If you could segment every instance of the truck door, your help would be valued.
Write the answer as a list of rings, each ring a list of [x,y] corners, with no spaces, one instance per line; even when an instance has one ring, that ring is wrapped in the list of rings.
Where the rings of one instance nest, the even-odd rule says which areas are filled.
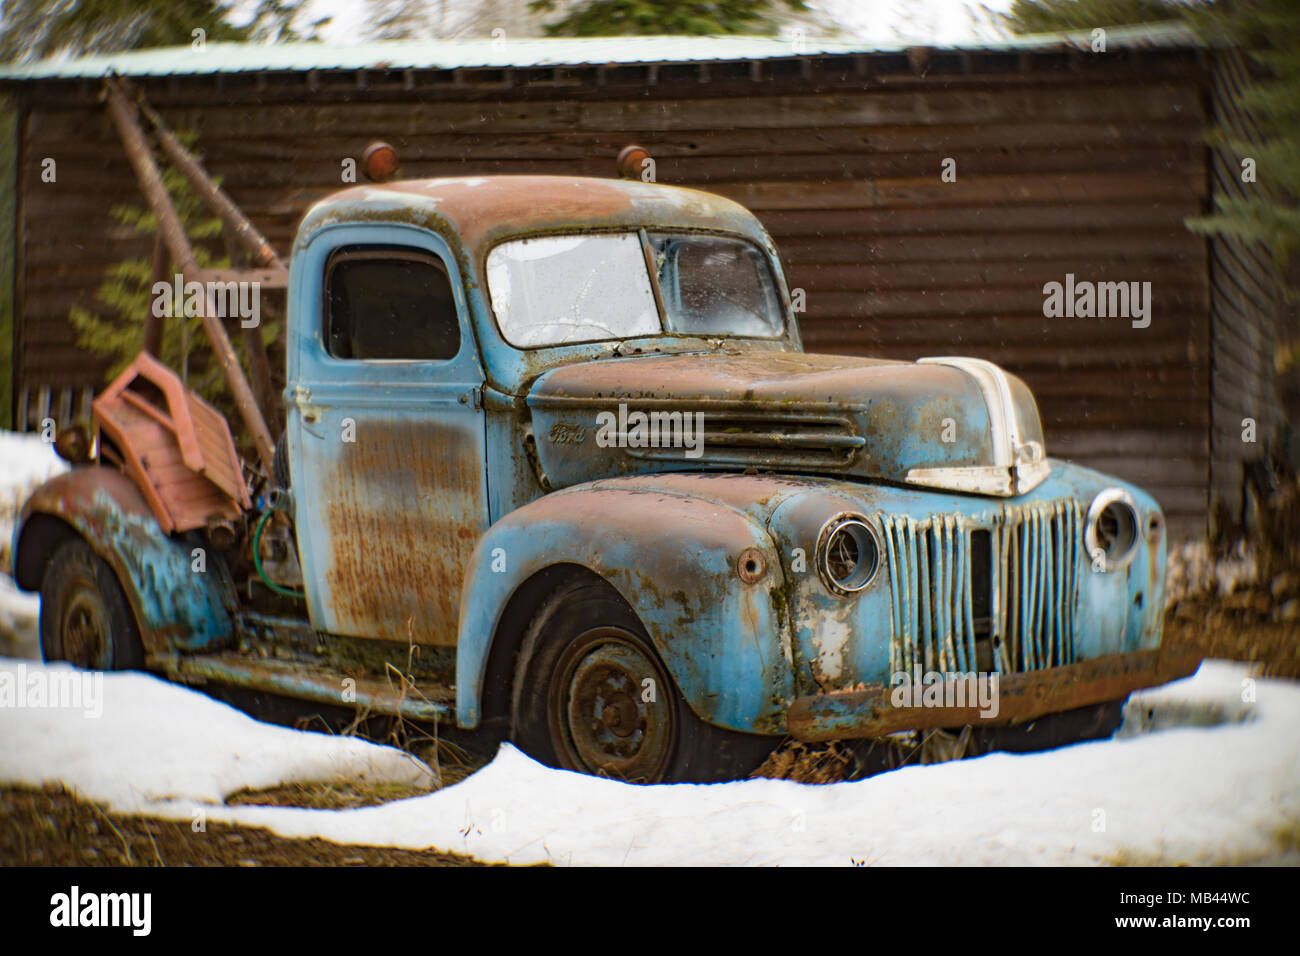
[[[484,416],[479,399],[483,376],[457,264],[445,242],[426,230],[390,224],[327,227],[294,257],[288,364],[288,444],[296,525],[310,617],[315,628],[336,634],[441,645],[455,644],[461,583],[472,550],[488,523]]]

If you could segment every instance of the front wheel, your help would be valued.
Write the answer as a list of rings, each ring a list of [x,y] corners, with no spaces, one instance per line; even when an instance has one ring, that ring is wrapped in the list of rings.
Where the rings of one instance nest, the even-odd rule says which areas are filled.
[[[740,778],[759,765],[775,744],[775,739],[723,730],[698,719],[681,696],[635,614],[608,585],[582,581],[563,586],[533,619],[521,648],[512,697],[512,740],[535,759],[556,767],[638,783],[709,781]]]
[[[59,546],[49,563],[41,584],[40,636],[43,658],[48,661],[65,661],[86,669],[101,670],[122,670],[143,668],[144,654],[135,620],[125,595],[111,568],[81,538],[73,538]]]

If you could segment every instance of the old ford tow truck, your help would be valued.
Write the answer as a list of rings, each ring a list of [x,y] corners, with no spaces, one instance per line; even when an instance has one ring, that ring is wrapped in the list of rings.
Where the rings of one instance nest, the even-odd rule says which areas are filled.
[[[224,419],[146,352],[94,402],[93,460],[41,486],[26,503],[14,540],[16,581],[40,594],[43,654],[92,668],[144,668],[183,682],[231,685],[469,728],[496,727],[534,757],[557,766],[641,782],[720,779],[747,772],[785,736],[808,742],[876,738],[899,731],[982,724],[1014,726],[1123,699],[1130,691],[1191,672],[1197,660],[1160,649],[1166,542],[1160,506],[1137,486],[1048,456],[1035,402],[1024,382],[985,360],[939,356],[904,362],[804,353],[777,249],[753,214],[716,194],[626,179],[517,176],[385,181],[393,156],[381,147],[366,155],[378,181],[342,190],[311,208],[300,225],[289,266],[284,431],[276,447],[217,321],[209,327],[260,460],[241,462]],[[136,111],[160,126],[149,109],[110,86],[109,105],[176,263],[194,265],[183,236],[168,234],[168,207]],[[282,264],[162,127],[162,147],[240,233],[268,282]],[[895,693],[967,677],[996,690],[995,707],[980,701]]]

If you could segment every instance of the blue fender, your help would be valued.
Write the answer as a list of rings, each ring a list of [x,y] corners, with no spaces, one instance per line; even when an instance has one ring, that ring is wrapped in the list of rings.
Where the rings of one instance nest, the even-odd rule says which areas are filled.
[[[794,688],[781,562],[759,516],[722,502],[636,479],[612,479],[575,486],[540,498],[500,519],[477,544],[462,591],[457,667],[457,723],[472,728],[481,720],[484,679],[493,641],[510,598],[527,580],[548,567],[565,563],[589,569],[610,584],[635,611],[693,713],[709,723],[741,732],[781,734]],[[748,547],[761,552],[767,572],[755,583],[747,584],[738,575],[738,557]]]
[[[157,523],[142,495],[128,477],[109,468],[91,467],[67,472],[39,486],[25,503],[13,539],[15,579],[24,590],[39,590],[48,560],[72,530],[111,566],[131,605],[146,652],[151,655],[212,650],[228,642],[233,633],[229,580],[212,554],[205,556],[206,570],[194,571],[191,545],[169,538]]]

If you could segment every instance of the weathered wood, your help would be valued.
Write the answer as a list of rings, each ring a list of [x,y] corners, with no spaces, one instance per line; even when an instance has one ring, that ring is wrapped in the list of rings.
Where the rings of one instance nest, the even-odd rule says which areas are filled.
[[[643,132],[723,129],[805,129],[811,127],[902,125],[941,126],[1004,122],[1011,116],[1020,121],[1121,123],[1151,118],[1166,122],[1175,115],[1194,122],[1205,114],[1200,92],[1190,84],[1151,83],[1131,85],[1122,91],[1086,87],[1066,96],[1052,89],[873,91],[847,91],[816,95],[771,95],[762,97],[762,109],[738,110],[735,98],[712,96],[688,98],[660,97],[606,101],[501,99],[474,104],[432,99],[413,109],[406,104],[365,103],[366,119],[390,137],[420,136],[437,129],[453,135],[480,132],[546,133],[554,130]],[[340,131],[353,129],[360,104],[293,105],[291,124],[305,136],[338,137]],[[262,117],[244,107],[217,107],[212,110],[214,129],[226,137],[258,138],[264,129]]]
[[[163,152],[201,198],[221,220],[231,238],[244,248],[255,266],[284,268],[280,258],[259,231],[212,180],[197,161],[172,133],[157,114],[141,100],[138,105],[141,112],[153,126]]]
[[[142,191],[159,222],[159,229],[172,259],[181,274],[198,268],[192,248],[128,102],[118,86],[110,80],[106,85],[107,102]],[[220,364],[236,405],[253,441],[264,469],[268,475],[273,471],[274,443],[231,343],[214,309],[209,307],[203,310],[201,320],[215,356]]]
[[[165,317],[158,315],[152,307],[146,314],[142,349],[157,357],[161,357],[163,349]],[[157,283],[168,281],[169,263],[167,248],[161,233],[155,235],[151,267],[150,286],[151,290]]]

